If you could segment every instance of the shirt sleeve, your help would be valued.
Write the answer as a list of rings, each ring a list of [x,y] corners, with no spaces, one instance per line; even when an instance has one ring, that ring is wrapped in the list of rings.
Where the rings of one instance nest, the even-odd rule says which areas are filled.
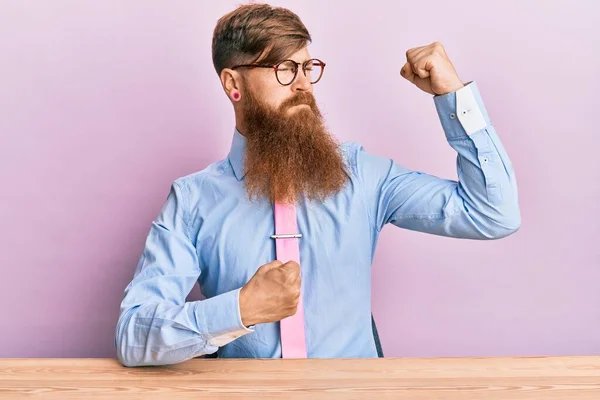
[[[448,143],[458,153],[456,162],[458,181],[444,179],[425,173],[411,170],[388,158],[368,153],[359,143],[355,147],[355,171],[362,187],[373,228],[379,232],[387,222],[406,229],[450,237],[476,239],[497,239],[516,232],[521,224],[516,179],[512,164],[490,120],[475,82],[471,82],[457,91],[433,98]]]
[[[201,273],[195,247],[190,239],[187,221],[188,216],[185,184],[175,181],[158,217],[153,221],[132,281],[126,287],[120,308],[120,313],[116,329],[115,344],[119,361],[125,366],[162,365],[178,363],[197,356],[216,352],[218,348],[243,335],[253,332],[242,324],[239,306],[239,288],[205,300],[190,302],[184,302]]]

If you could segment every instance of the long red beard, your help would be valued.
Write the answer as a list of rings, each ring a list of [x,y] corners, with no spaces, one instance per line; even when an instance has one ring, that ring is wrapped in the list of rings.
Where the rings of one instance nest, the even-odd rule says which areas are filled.
[[[339,144],[327,130],[313,95],[308,92],[300,92],[284,102],[275,110],[257,100],[255,96],[247,90],[245,97],[244,115],[247,132],[243,132],[247,140],[245,159],[246,174],[245,183],[250,200],[265,197],[275,202],[290,202],[304,196],[309,199],[322,201],[341,190],[347,181],[348,177]],[[288,108],[298,104],[305,104],[310,107],[301,106],[288,113]]]

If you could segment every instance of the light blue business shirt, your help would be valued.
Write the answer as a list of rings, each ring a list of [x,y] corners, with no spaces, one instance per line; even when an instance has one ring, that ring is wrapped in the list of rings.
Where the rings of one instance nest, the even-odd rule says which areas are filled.
[[[447,141],[457,153],[458,182],[407,169],[388,158],[371,154],[356,142],[343,143],[342,148],[350,179],[344,189],[323,202],[304,201],[297,204],[298,229],[303,236],[299,241],[308,357],[377,357],[371,322],[371,264],[380,232],[387,223],[411,230],[458,238],[499,239],[514,232],[521,226],[515,176],[511,162],[488,116],[475,83],[471,82],[462,89],[442,96],[434,96],[434,101]],[[244,162],[245,138],[235,129],[229,156],[203,170],[175,180],[160,212],[152,223],[132,281],[126,288],[121,305],[115,340],[118,358],[124,366],[165,365],[216,352],[219,357],[281,358],[279,323],[267,323],[248,328],[242,324],[239,308],[239,290],[254,274],[259,267],[276,259],[272,203],[265,200],[253,203],[247,200],[244,185]],[[186,302],[186,297],[197,281],[206,300]]]

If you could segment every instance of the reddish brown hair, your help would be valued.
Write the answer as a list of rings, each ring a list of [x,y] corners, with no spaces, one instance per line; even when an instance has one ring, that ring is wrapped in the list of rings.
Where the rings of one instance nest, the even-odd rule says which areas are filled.
[[[308,30],[296,14],[285,8],[272,6],[268,4],[248,4],[240,6],[219,19],[213,33],[212,48],[212,56],[215,69],[219,75],[224,68],[230,68],[235,65],[258,62],[270,64],[275,64],[308,45],[312,40]]]

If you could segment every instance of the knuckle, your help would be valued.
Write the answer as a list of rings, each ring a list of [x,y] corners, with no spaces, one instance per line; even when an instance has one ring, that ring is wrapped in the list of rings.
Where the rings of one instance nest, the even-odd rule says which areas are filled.
[[[292,277],[298,275],[299,275],[300,267],[297,263],[292,263],[294,264],[290,264],[286,265],[286,269],[285,270],[288,276]]]
[[[292,274],[289,278],[290,287],[295,291],[300,285],[299,279],[297,274]]]
[[[300,288],[298,287],[288,287],[286,296],[289,301],[293,303],[299,300],[300,294]]]

